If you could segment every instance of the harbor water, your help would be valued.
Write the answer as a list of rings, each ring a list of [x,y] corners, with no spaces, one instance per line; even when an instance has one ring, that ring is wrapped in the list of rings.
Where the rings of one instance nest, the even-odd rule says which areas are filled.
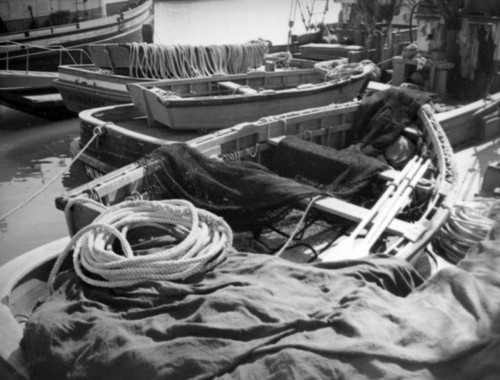
[[[77,163],[69,167],[72,161],[69,151],[69,143],[80,134],[78,117],[61,121],[53,122],[0,106],[0,215],[4,215],[17,208],[43,187],[51,183],[43,192],[0,223],[0,265],[27,251],[66,235],[66,228],[63,212],[56,209],[54,201],[58,195],[87,181],[83,167]],[[288,37],[291,0],[199,0],[165,1],[157,0],[155,4],[155,42],[166,44],[196,44],[200,45],[232,43],[241,43],[260,38],[268,39],[274,44],[285,44]],[[331,6],[325,18],[326,22],[335,22],[340,5]],[[301,34],[306,30],[298,11],[292,32]],[[317,22],[323,19],[323,8],[314,10]]]

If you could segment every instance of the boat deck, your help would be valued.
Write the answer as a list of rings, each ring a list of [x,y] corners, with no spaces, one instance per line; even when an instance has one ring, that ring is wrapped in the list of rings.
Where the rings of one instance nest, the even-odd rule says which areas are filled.
[[[38,88],[17,87],[15,88],[0,88],[0,104],[41,117],[51,120],[57,120],[75,116],[75,114],[66,109],[61,96],[54,87]]]
[[[52,87],[52,81],[58,78],[59,74],[56,72],[52,72],[17,70],[0,70],[0,88],[23,87],[35,88],[46,87]]]

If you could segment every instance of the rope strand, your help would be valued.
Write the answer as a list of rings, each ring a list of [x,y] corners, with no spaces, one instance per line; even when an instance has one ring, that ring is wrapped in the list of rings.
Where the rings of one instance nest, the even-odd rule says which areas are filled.
[[[216,74],[225,75],[229,74],[246,73],[249,69],[261,66],[264,62],[268,47],[267,42],[260,40],[241,45],[234,44],[202,46],[180,45],[165,45],[142,43],[132,43],[128,45],[130,49],[129,76],[157,79],[170,78],[178,79],[210,76]]]

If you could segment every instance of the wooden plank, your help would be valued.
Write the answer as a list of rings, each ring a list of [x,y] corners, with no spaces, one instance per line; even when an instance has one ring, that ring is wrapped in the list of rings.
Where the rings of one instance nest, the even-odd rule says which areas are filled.
[[[26,99],[31,102],[35,103],[56,102],[62,101],[62,99],[61,94],[57,93],[58,94],[49,94],[29,95],[25,96],[25,100]]]
[[[218,85],[233,91],[234,92],[236,92],[244,94],[254,94],[258,93],[258,91],[252,88],[245,85],[241,85],[233,82],[231,81],[220,81],[222,82],[218,82]]]
[[[328,197],[318,200],[314,205],[314,207],[319,210],[336,215],[355,222],[361,221],[370,210],[332,197]],[[388,225],[387,231],[406,238],[412,242],[414,242],[425,232],[425,228],[419,225],[405,222],[396,218]]]
[[[393,86],[379,82],[371,81],[368,83],[367,90],[372,91],[384,91],[393,87]]]

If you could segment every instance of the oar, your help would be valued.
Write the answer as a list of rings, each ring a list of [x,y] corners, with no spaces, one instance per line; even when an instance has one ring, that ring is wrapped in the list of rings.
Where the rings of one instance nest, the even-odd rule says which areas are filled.
[[[428,169],[430,164],[430,160],[426,160],[418,169],[417,173],[413,177],[408,185],[403,192],[395,201],[383,216],[382,220],[380,220],[365,238],[366,243],[369,248],[376,242],[396,215],[411,201],[411,195],[414,189],[422,177],[424,176]]]
[[[345,239],[335,246],[321,254],[322,261],[338,260],[341,259],[340,255],[345,256],[341,253],[346,252],[350,255],[352,255],[354,248],[359,248],[359,252],[364,252],[360,255],[356,254],[355,257],[351,256],[341,258],[356,258],[364,256],[369,253],[362,247],[356,247],[356,238],[364,229],[377,215],[383,206],[387,207],[386,201],[396,192],[401,193],[410,181],[407,177],[418,170],[420,157],[414,156],[405,166],[395,179],[388,186],[386,190],[369,212],[360,222],[348,238]],[[394,197],[390,199],[394,201]]]

